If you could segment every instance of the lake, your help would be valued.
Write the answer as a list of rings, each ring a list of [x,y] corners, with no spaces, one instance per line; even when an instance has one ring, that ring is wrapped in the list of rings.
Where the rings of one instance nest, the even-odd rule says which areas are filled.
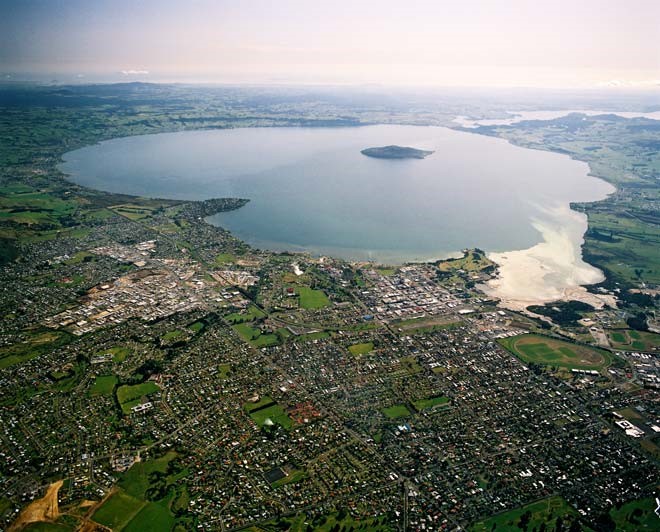
[[[542,226],[562,224],[567,204],[603,198],[613,188],[603,181],[587,175],[588,166],[563,155],[513,146],[504,140],[439,127],[380,125],[342,128],[251,128],[183,132],[119,138],[67,153],[61,168],[76,183],[105,191],[178,199],[204,199],[214,197],[249,197],[250,203],[236,211],[214,215],[209,222],[226,228],[251,245],[265,249],[299,251],[336,256],[352,260],[372,260],[389,263],[443,258],[469,246],[496,252],[527,249],[543,241]],[[365,148],[394,144],[435,151],[424,160],[389,160],[366,157],[359,152]]]

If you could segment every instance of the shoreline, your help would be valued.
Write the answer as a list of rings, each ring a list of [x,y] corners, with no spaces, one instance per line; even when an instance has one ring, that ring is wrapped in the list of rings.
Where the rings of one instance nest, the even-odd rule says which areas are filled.
[[[482,291],[491,297],[500,298],[500,306],[516,310],[523,310],[526,306],[570,299],[576,299],[600,306],[611,303],[611,297],[607,299],[588,292],[585,286],[603,281],[605,277],[602,271],[582,259],[582,247],[588,226],[587,216],[572,209],[570,203],[554,210],[552,223],[531,220],[531,224],[538,230],[542,237],[541,241],[527,249],[487,253],[488,258],[497,264],[497,276],[483,285]],[[399,267],[406,264],[431,264],[461,255],[456,251],[436,257],[403,258],[399,260],[379,258],[344,259],[351,263],[366,263]],[[294,249],[271,249],[251,245],[232,231],[234,236],[260,251],[279,253],[286,252],[314,256],[333,256],[328,250]],[[589,163],[567,154],[548,149],[527,146],[514,143],[510,140],[494,135],[515,146],[565,155],[574,160],[586,163],[590,169],[586,175],[600,179],[613,187],[612,183],[592,173]],[[61,168],[65,155],[79,148],[62,153],[57,169],[69,184],[89,188],[70,179],[71,175]],[[494,136],[478,132],[479,128],[472,129],[445,125],[439,127],[487,136]],[[582,218],[579,234],[575,232],[576,217]],[[601,201],[617,189],[613,188],[606,196],[585,203]],[[206,224],[217,212],[204,216]],[[573,227],[563,227],[560,216]],[[206,200],[174,200],[179,201],[201,203]],[[102,193],[115,193],[98,190]]]
[[[615,305],[615,297],[608,295],[600,295],[589,292],[586,287],[603,281],[606,277],[601,270],[583,260],[582,251],[585,233],[588,227],[588,220],[585,214],[572,210],[568,205],[549,210],[550,220],[544,221],[536,220],[533,224],[543,236],[543,241],[527,249],[497,253],[492,251],[486,256],[498,265],[497,276],[478,287],[485,293],[500,300],[499,306],[518,311],[524,311],[527,306],[559,301],[578,300],[598,308]]]

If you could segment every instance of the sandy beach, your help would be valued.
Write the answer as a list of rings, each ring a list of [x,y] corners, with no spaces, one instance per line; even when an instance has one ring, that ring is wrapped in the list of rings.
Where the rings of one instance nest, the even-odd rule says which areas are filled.
[[[533,225],[542,235],[543,241],[528,249],[498,253],[491,253],[487,256],[499,266],[498,276],[481,287],[488,295],[499,298],[503,307],[515,310],[524,310],[527,306],[562,300],[580,300],[599,308],[605,305],[613,305],[615,300],[611,296],[590,294],[584,286],[604,281],[604,275],[600,270],[588,264],[582,260],[581,248],[584,234],[587,229],[587,216],[572,210],[567,205],[543,210],[543,219],[534,220]]]

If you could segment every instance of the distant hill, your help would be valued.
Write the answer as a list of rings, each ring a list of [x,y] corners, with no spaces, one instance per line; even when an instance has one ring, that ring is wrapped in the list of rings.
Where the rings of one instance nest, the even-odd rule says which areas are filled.
[[[409,147],[404,147],[393,145],[388,146],[368,148],[361,151],[362,154],[370,157],[388,159],[405,159],[407,158],[422,159],[435,152],[432,151],[427,151]]]

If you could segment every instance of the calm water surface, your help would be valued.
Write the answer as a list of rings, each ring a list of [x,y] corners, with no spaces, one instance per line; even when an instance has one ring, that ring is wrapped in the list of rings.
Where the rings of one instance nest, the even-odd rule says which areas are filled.
[[[435,127],[389,125],[345,128],[251,128],[158,134],[115,139],[68,153],[61,168],[74,182],[102,190],[154,197],[181,199],[204,199],[214,197],[245,197],[251,200],[243,209],[210,217],[211,222],[227,229],[254,246],[274,250],[290,250],[332,255],[354,260],[368,259],[389,262],[439,258],[467,247],[479,247],[488,251],[503,251],[529,248],[542,238],[531,222],[543,221],[549,211],[572,201],[589,201],[602,198],[613,189],[605,182],[587,175],[588,166],[562,155],[516,147],[500,139]],[[383,160],[362,156],[360,149],[393,144],[436,151],[424,160]]]

